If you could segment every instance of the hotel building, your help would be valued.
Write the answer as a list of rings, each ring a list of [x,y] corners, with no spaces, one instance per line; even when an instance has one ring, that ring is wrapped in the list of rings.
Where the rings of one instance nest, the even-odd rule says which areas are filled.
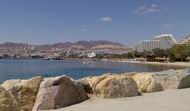
[[[168,49],[170,48],[176,44],[176,40],[174,38],[171,34],[161,34],[163,35],[155,36],[153,40],[144,40],[139,43],[136,47],[136,50],[139,52],[148,51],[152,51],[154,49],[158,48],[162,49],[166,50],[164,49]]]

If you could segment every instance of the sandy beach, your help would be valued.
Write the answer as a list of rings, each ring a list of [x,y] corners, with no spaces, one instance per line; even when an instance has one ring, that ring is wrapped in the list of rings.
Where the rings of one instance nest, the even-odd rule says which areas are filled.
[[[186,89],[177,90],[169,90],[161,92],[151,93],[143,94],[142,96],[134,97],[123,98],[115,99],[107,99],[97,98],[93,98],[81,103],[68,107],[56,110],[51,110],[54,111],[190,111],[190,106],[189,108],[190,102],[190,88]]]
[[[118,61],[113,61],[116,62],[124,62],[136,64],[140,64],[155,65],[159,65],[157,66],[161,65],[174,67],[181,68],[190,68],[190,62],[150,62],[142,61],[144,62],[140,61],[133,61],[125,60],[122,60]]]

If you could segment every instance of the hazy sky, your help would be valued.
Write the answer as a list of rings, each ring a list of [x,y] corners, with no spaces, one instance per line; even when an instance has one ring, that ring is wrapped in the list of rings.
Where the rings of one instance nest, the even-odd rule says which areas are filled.
[[[133,44],[144,39],[151,39],[155,35],[163,33],[171,33],[178,39],[183,38],[181,37],[190,34],[190,0],[0,0],[0,43],[8,41],[13,42],[25,42],[35,44],[51,43],[60,42],[70,41],[87,40],[109,40],[123,43],[124,45]]]

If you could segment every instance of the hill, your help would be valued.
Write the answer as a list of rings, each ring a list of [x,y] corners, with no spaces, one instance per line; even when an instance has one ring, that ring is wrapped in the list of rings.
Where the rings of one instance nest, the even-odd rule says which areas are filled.
[[[67,42],[51,44],[38,45],[34,45],[25,43],[18,43],[8,42],[1,44],[0,43],[0,48],[14,48],[12,49],[19,48],[29,48],[33,46],[35,47],[35,49],[45,50],[55,48],[69,49],[88,50],[94,50],[105,49],[114,50],[123,49],[127,49],[124,45],[116,42],[107,41],[103,41],[99,40],[101,41],[85,41],[71,42]]]

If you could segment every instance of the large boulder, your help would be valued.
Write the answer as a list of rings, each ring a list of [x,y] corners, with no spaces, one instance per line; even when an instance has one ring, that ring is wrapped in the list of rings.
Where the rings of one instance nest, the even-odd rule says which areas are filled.
[[[99,84],[98,82],[94,88],[95,95],[100,96],[98,97],[109,98],[115,98],[126,97],[130,97],[139,95],[137,88],[137,85],[135,81],[131,78],[127,76],[119,75],[110,75],[100,81]]]
[[[41,76],[37,76],[39,77],[34,77],[30,79],[26,80],[8,80],[4,82],[1,86],[5,88],[7,90],[18,100],[18,104],[20,105],[20,111],[31,111],[34,105],[36,97],[40,84],[43,79]]]
[[[138,86],[138,91],[142,93],[148,93],[162,91],[163,89],[160,83],[158,82],[157,82],[152,73],[139,73],[131,76],[136,82]]]
[[[0,86],[0,111],[19,111],[19,108],[16,98],[13,98],[15,97],[4,88]]]
[[[86,93],[82,84],[75,82],[70,78],[66,76],[60,76],[58,77],[46,78],[45,80],[41,82],[39,91],[37,95],[36,101],[32,111],[45,110],[62,108],[67,106],[75,104],[83,101],[87,99],[88,99],[88,97]]]
[[[138,88],[138,90],[143,93],[147,93],[160,91],[170,89],[177,89],[186,88],[190,87],[190,70],[188,69],[184,69],[176,70],[172,69],[170,70],[158,72],[144,73],[140,73],[130,76],[137,82]]]
[[[108,73],[101,76],[87,77],[80,80],[79,80],[81,83],[85,84],[88,93],[93,94],[93,95],[105,98],[114,98],[125,97],[136,96],[138,95],[137,86],[136,82],[130,77],[129,78],[128,74],[112,74]],[[91,91],[93,92],[90,92]]]
[[[186,69],[174,70],[172,69],[170,70],[158,72],[154,72],[153,74],[156,80],[156,81],[160,82],[164,90],[165,89],[179,89],[186,88],[190,87],[190,69]]]

